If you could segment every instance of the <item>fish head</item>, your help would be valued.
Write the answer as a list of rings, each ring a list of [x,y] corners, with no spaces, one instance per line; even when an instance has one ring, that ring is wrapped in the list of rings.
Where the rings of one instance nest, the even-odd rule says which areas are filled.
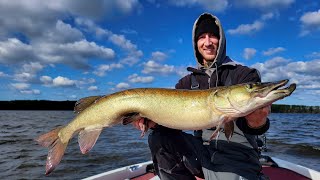
[[[260,82],[253,83],[249,83],[236,85],[223,88],[221,91],[216,91],[214,99],[214,106],[219,110],[233,117],[241,117],[246,115],[252,112],[257,109],[271,104],[276,101],[284,98],[291,95],[296,88],[296,84],[292,84],[285,88],[279,88],[286,85],[289,80],[282,80],[277,82],[273,82],[259,83]]]

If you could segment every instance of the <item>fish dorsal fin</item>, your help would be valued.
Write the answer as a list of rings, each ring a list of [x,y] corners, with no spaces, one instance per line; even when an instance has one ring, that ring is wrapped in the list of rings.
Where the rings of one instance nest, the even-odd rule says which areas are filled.
[[[102,128],[97,128],[99,129],[85,129],[81,130],[78,137],[78,141],[80,149],[83,154],[85,154],[90,151],[95,144],[102,130]]]
[[[78,114],[88,107],[92,104],[96,102],[96,100],[100,99],[100,98],[104,96],[90,96],[88,97],[82,98],[75,103],[74,109],[74,113]]]

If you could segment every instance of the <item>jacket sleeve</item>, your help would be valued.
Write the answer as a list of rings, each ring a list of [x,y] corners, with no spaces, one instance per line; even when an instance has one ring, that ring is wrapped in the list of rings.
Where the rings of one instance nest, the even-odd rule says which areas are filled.
[[[191,87],[191,78],[190,74],[186,76],[185,76],[179,80],[177,84],[175,86],[176,89],[190,89]]]
[[[248,125],[246,119],[243,117],[237,119],[236,124],[240,130],[247,134],[256,135],[261,135],[265,133],[269,128],[270,126],[270,122],[268,118],[266,122],[263,126],[262,126],[259,128],[255,128],[257,129],[252,128],[249,126]]]
[[[261,79],[259,71],[255,69],[246,67],[245,66],[241,66],[238,71],[235,72],[235,76],[237,77],[236,82],[237,80],[236,84],[244,83],[255,82],[261,82]]]
[[[255,82],[261,82],[261,79],[260,74],[258,71],[258,70],[242,66],[236,74],[235,74],[237,78],[237,82],[238,84],[242,83]],[[264,133],[269,129],[270,123],[268,117],[266,123],[262,126],[258,128],[251,128],[244,117],[242,117],[237,119],[236,124],[240,130],[244,132],[245,133],[255,135],[260,135]]]

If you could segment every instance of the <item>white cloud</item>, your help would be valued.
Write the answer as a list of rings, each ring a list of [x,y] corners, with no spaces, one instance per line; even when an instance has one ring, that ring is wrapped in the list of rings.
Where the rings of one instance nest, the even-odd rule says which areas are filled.
[[[318,11],[310,12],[305,13],[305,14],[300,17],[300,20],[302,24],[302,29],[300,35],[303,36],[310,34],[313,31],[319,31],[320,29],[320,8]]]
[[[261,16],[261,20],[267,20],[272,19],[275,15],[275,14],[271,12],[267,12],[269,13],[264,14]]]
[[[290,5],[294,3],[294,0],[241,0],[243,1],[234,0],[235,5],[238,6],[248,8],[254,8],[259,9],[265,11],[272,10],[276,10],[282,8],[286,8],[290,6]]]
[[[87,89],[90,91],[97,91],[98,89],[98,87],[96,86],[91,86]]]
[[[129,81],[129,82],[134,83],[152,83],[154,81],[154,77],[152,76],[145,76],[147,77],[138,76],[138,74],[133,74],[128,77]]]
[[[242,24],[237,27],[238,28],[232,29],[227,30],[227,32],[233,35],[236,34],[251,34],[256,32],[260,30],[264,27],[264,23],[260,21],[256,21],[252,24]]]
[[[30,88],[30,84],[26,83],[12,83],[11,85],[14,89],[19,90],[25,90],[29,88]]]
[[[56,87],[66,87],[75,86],[76,82],[75,80],[71,80],[68,78],[60,76],[59,76],[55,78],[54,78],[52,82],[52,85]]]
[[[33,48],[31,45],[25,44],[19,40],[15,38],[10,38],[5,41],[0,41],[0,63],[7,64],[13,64],[22,62],[30,60],[34,60],[37,59],[34,53]]]
[[[298,83],[298,89],[303,89],[308,91],[318,90],[320,87],[320,60],[304,61],[293,61],[286,59],[282,57],[277,57],[266,61],[265,63],[257,63],[252,66],[260,71],[262,77],[262,81],[266,82],[269,81],[277,81],[283,79],[289,79],[291,83]]]
[[[281,57],[277,56],[279,57],[275,57],[266,61],[265,64],[266,68],[271,69],[272,69],[278,66],[284,66],[288,64],[288,63],[292,60]]]
[[[140,61],[140,58],[136,56],[132,56],[128,55],[128,56],[121,59],[120,58],[120,63],[125,64],[131,66],[135,65],[136,64]]]
[[[302,73],[307,75],[320,77],[320,59],[316,59],[316,60],[309,61],[305,62],[306,61],[300,61],[288,64],[288,68],[293,69],[291,70],[297,73]]]
[[[138,32],[132,29],[124,29],[120,31],[123,33],[126,34],[138,34]]]
[[[81,31],[73,27],[69,24],[64,23],[62,20],[57,20],[54,29],[51,29],[46,32],[40,39],[40,41],[43,41],[43,39],[46,39],[46,42],[63,43],[68,43],[72,42],[79,41],[84,38],[84,36]],[[36,40],[37,40],[37,38],[33,38]]]
[[[115,56],[113,50],[108,48],[102,47],[93,42],[89,42],[86,40],[77,41],[72,43],[60,44],[44,42],[37,42],[37,44],[31,45],[25,44],[16,38],[12,38],[5,41],[0,42],[0,63],[7,64],[15,64],[19,63],[30,62],[29,67],[33,66],[34,68],[38,68],[39,71],[44,67],[40,63],[48,64],[53,63],[63,63],[71,66],[77,68],[83,69],[87,69],[89,66],[86,59],[90,58],[111,59]]]
[[[22,66],[22,70],[25,72],[28,72],[34,74],[40,71],[45,67],[38,62],[31,62],[27,64],[25,64]]]
[[[248,24],[241,24],[237,27],[235,29],[231,29],[227,30],[227,33],[231,34],[235,34],[246,35],[255,33],[263,29],[266,23],[266,21],[271,19],[278,15],[278,13],[274,12],[268,12],[266,13],[261,15],[261,17],[253,22],[254,23]]]
[[[320,10],[313,12],[308,12],[304,14],[304,15],[300,17],[300,21],[305,25],[308,26],[314,26],[319,27],[320,25]]]
[[[257,51],[256,49],[252,48],[245,48],[243,54],[244,59],[248,60],[254,57]]]
[[[116,85],[117,90],[118,89],[126,89],[130,88],[130,85],[127,83],[122,82]]]
[[[263,50],[263,55],[268,56],[274,55],[274,54],[285,51],[286,49],[282,47],[278,47],[274,48],[269,48],[268,50],[264,51]]]
[[[228,0],[170,0],[169,2],[174,5],[175,5],[179,7],[183,7],[188,6],[186,7],[196,6],[200,6],[204,9],[210,11],[219,12],[223,12],[226,8],[227,10],[228,4],[229,6]]]
[[[29,82],[35,78],[35,75],[30,73],[24,72],[23,73],[19,73],[14,75],[14,79],[15,81],[24,82]]]
[[[42,30],[48,28],[53,19],[62,18],[66,16],[66,12],[69,14],[82,17],[86,17],[96,19],[108,18],[112,18],[117,15],[129,14],[135,12],[140,9],[141,6],[138,0],[132,0],[114,1],[106,0],[92,1],[80,0],[74,1],[56,0],[51,2],[47,1],[38,0],[22,1],[13,0],[11,1],[0,1],[0,17],[1,21],[5,27],[23,29],[32,33],[32,28],[36,29],[35,35],[38,32],[42,32]]]
[[[281,72],[279,71],[283,70],[283,67],[288,64],[291,60],[283,58],[284,57],[274,57],[274,58],[267,60],[263,63],[257,63],[252,66],[253,67],[259,70],[261,74],[265,74],[271,72],[270,74],[274,74],[276,77],[280,72],[281,75]],[[278,68],[277,74],[275,74],[272,71],[272,69],[276,69]],[[267,79],[271,79],[273,78],[269,78]]]
[[[110,11],[114,13],[120,12],[124,14],[128,14],[131,13],[140,8],[141,4],[140,6],[139,0],[126,0],[116,1],[104,0],[104,7],[107,8],[106,11]]]
[[[122,48],[129,51],[134,51],[138,48],[137,47],[135,44],[131,43],[131,41],[127,39],[126,38],[124,35],[112,34],[109,38],[110,41]]]
[[[123,35],[119,34],[116,34],[111,31],[107,29],[104,29],[95,24],[92,20],[82,18],[78,18],[77,17],[76,22],[79,26],[83,26],[86,30],[93,33],[98,37],[102,38],[107,37],[108,40],[115,45],[119,47],[127,53],[127,57],[122,57],[120,63],[124,64],[133,65],[137,63],[143,55],[142,51],[138,49],[137,45],[133,43]]]
[[[81,85],[92,84],[96,82],[96,80],[92,78],[81,78],[81,80],[79,80],[78,79],[77,84]]]
[[[38,62],[31,62],[27,64],[23,64],[21,68],[16,70],[16,72],[13,77],[14,80],[20,82],[36,82],[36,77],[38,72],[42,70],[45,67]]]
[[[165,75],[170,74],[175,72],[174,66],[165,64],[163,65],[158,63],[154,61],[149,61],[145,63],[144,64],[144,69],[142,71],[143,73],[148,74],[153,73],[157,74],[157,73]]]
[[[30,90],[21,90],[20,93],[25,94],[37,95],[41,94],[41,91],[37,89],[34,89]]]
[[[94,42],[89,42],[86,40],[82,40],[77,42],[62,44],[51,44],[47,43],[43,44],[37,44],[36,48],[37,47],[40,59],[47,64],[52,63],[54,64],[59,63],[65,64],[78,69],[88,69],[90,66],[87,61],[87,60],[91,58],[104,59],[110,59],[114,58],[115,54],[112,49],[99,46]]]
[[[94,74],[101,77],[104,76],[105,76],[106,72],[112,71],[114,69],[118,69],[123,68],[123,65],[119,63],[115,64],[109,64],[111,65],[103,64],[98,66],[98,68],[92,73]]]
[[[138,50],[137,45],[134,44],[123,35],[121,35],[110,33],[109,40],[114,44],[120,47],[128,53],[127,57],[123,58],[121,61],[121,63],[125,64],[132,65],[136,64],[139,60],[143,53],[141,50]]]
[[[37,95],[41,94],[41,91],[37,89],[30,89],[31,85],[27,83],[11,83],[11,85],[10,83],[11,87],[14,87],[12,88],[18,91],[18,92],[22,94]]]
[[[162,61],[168,58],[168,57],[165,53],[158,51],[154,51],[156,52],[152,52],[152,56],[151,59],[155,61]]]
[[[87,41],[84,34],[78,29],[77,24],[71,23],[66,23],[71,19],[67,16],[80,17],[84,18],[87,17],[95,19],[99,17],[103,17],[107,11],[105,10],[115,11],[119,14],[126,13],[130,13],[139,5],[138,1],[111,2],[106,0],[91,2],[81,0],[76,2],[60,0],[52,2],[46,2],[39,0],[32,0],[27,2],[14,0],[12,1],[0,1],[0,20],[1,24],[0,29],[0,64],[25,64],[29,62],[39,63],[44,67],[50,64],[64,64],[79,69],[84,69],[88,70],[90,66],[87,60],[91,58],[100,59],[112,59],[116,55],[112,49]],[[25,73],[36,74],[29,71],[21,71],[20,74]],[[19,37],[11,38],[14,33],[18,33]]]
[[[320,58],[320,52],[312,52],[311,54],[307,55],[306,56],[306,57],[315,58]]]
[[[8,77],[9,75],[5,73],[0,71],[0,77]]]
[[[44,85],[48,85],[52,84],[52,78],[48,76],[42,76],[41,75],[40,80]]]

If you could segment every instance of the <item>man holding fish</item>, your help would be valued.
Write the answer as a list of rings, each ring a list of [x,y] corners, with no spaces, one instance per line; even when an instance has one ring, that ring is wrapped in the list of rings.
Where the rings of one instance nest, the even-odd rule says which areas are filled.
[[[168,128],[157,124],[151,120],[142,118],[133,122],[134,127],[142,130],[150,128],[154,130],[149,135],[149,144],[156,172],[161,179],[193,179],[197,176],[207,179],[221,180],[224,179],[262,179],[267,178],[261,172],[261,168],[256,140],[256,135],[260,135],[266,132],[269,127],[269,121],[267,117],[269,115],[271,105],[267,105],[245,116],[225,124],[212,138],[212,134],[215,132],[215,128],[201,130],[195,131],[194,136],[178,130]],[[244,83],[261,81],[260,76],[258,71],[235,63],[226,55],[226,40],[222,26],[218,18],[208,12],[200,15],[193,25],[192,37],[195,56],[198,64],[198,68],[188,68],[192,73],[180,79],[176,85],[176,89],[207,89],[219,86],[227,86]],[[234,128],[234,132],[228,132],[230,127]],[[223,136],[223,130],[228,137]]]
[[[288,80],[266,83],[260,83],[260,76],[256,70],[234,63],[226,54],[226,41],[220,22],[214,15],[204,13],[195,21],[193,32],[193,39],[195,54],[199,67],[198,69],[188,68],[192,73],[181,79],[177,84],[175,89],[153,88],[144,88],[130,89],[103,96],[91,96],[80,99],[75,105],[74,111],[76,115],[73,120],[64,126],[58,127],[40,136],[35,139],[39,144],[49,149],[46,164],[46,175],[50,174],[59,164],[72,137],[78,134],[78,141],[81,152],[85,155],[92,149],[104,128],[111,127],[120,123],[125,124],[133,123],[137,128],[142,130],[142,136],[149,128],[153,129],[148,139],[156,171],[161,179],[193,179],[198,176],[208,179],[262,179],[261,167],[257,150],[256,135],[262,134],[268,130],[269,124],[267,117],[270,112],[270,106],[273,102],[291,95],[296,88],[296,84],[292,84],[286,88],[279,89],[287,84]],[[195,130],[195,136],[185,133],[180,130]]]

